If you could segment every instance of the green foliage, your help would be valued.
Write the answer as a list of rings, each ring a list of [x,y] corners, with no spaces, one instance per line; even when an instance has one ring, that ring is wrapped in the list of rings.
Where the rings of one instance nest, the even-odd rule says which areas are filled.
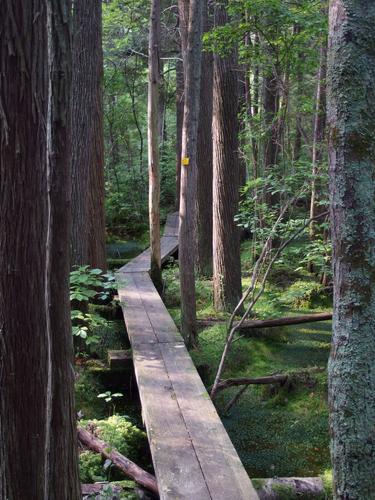
[[[111,295],[111,293],[115,286],[113,273],[105,273],[100,269],[91,269],[88,265],[76,267],[70,274],[70,301],[85,302],[87,303],[95,298],[101,301],[105,301],[109,299]]]
[[[80,424],[84,426],[89,425],[91,429],[95,429],[97,436],[131,460],[137,463],[144,463],[144,451],[147,446],[147,439],[146,434],[128,420],[127,416],[113,415],[104,420],[96,420],[82,421]]]
[[[114,276],[109,273],[104,273],[99,269],[90,269],[89,266],[81,266],[70,272],[70,298],[72,306],[71,314],[72,328],[72,332],[73,336],[81,340],[87,348],[95,346],[100,343],[100,337],[99,332],[108,326],[108,321],[100,315],[94,312],[87,312],[88,304],[96,299],[102,302],[110,300],[114,287]]]
[[[85,451],[80,454],[79,459],[79,467],[80,479],[82,483],[93,483],[99,481],[105,481],[106,479],[103,468],[103,462],[101,457],[99,454],[89,451]]]
[[[282,295],[279,300],[283,305],[295,308],[311,308],[320,303],[321,303],[324,298],[324,287],[320,284],[313,281],[297,281],[290,286]]]
[[[106,392],[98,394],[97,398],[104,399],[110,409],[112,414],[115,414],[116,407],[115,406],[115,401],[119,398],[121,398],[125,396],[121,393],[113,393],[110,391],[106,391]]]

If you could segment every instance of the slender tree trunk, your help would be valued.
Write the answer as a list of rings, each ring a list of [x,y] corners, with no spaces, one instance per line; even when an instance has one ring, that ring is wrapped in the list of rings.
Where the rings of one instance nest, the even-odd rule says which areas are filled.
[[[72,265],[81,265],[86,264],[106,270],[104,195],[104,162],[102,86],[103,74],[101,0],[80,0],[74,3],[73,16],[73,74],[72,107],[72,209],[74,224],[72,230],[71,244],[72,248]]]
[[[175,207],[179,211],[180,201],[181,169],[182,147],[182,134],[184,114],[184,93],[185,65],[187,45],[188,20],[189,18],[189,0],[178,0],[178,19],[180,34],[180,52],[182,61],[177,61],[176,66],[176,162],[176,202]]]
[[[195,291],[195,252],[194,244],[197,171],[197,139],[199,112],[200,84],[201,53],[202,17],[202,0],[190,0],[189,11],[189,19],[186,56],[184,60],[185,90],[184,113],[182,140],[182,152],[179,241],[179,255],[181,298],[181,320],[182,334],[187,344],[195,344],[197,339]]]
[[[316,105],[314,121],[313,143],[312,152],[312,179],[311,188],[310,211],[310,217],[312,218],[316,216],[316,204],[318,195],[317,190],[319,168],[323,158],[323,151],[325,135],[326,119],[326,84],[327,62],[327,41],[324,41],[320,53],[320,62],[318,74],[318,79],[316,97]],[[312,223],[309,229],[310,239],[313,239],[315,235],[315,224]]]
[[[211,51],[202,53],[201,72],[200,97],[200,104],[197,153],[197,194],[196,217],[196,259],[197,271],[200,275],[209,277],[212,276],[212,234],[213,228],[212,199],[212,181],[213,177],[212,164],[212,105],[213,93],[212,89],[213,81],[213,56]],[[210,24],[208,11],[207,0],[203,0],[203,24],[205,33],[211,28]]]
[[[374,160],[375,98],[374,88],[375,74],[375,3],[371,1],[332,0],[330,4],[330,27],[328,69],[328,107],[331,213],[333,250],[334,290],[333,337],[329,366],[329,399],[332,461],[334,473],[334,499],[375,499],[374,477],[375,463],[375,441],[374,434],[375,412],[375,338],[375,262],[374,258],[375,236],[375,164]]]
[[[279,99],[278,76],[274,74],[264,76],[263,89],[264,122],[266,129],[266,135],[264,147],[264,165],[265,173],[267,173],[271,167],[277,163],[279,148],[278,141],[278,129],[277,116],[279,109]]]
[[[150,235],[151,264],[150,273],[151,277],[157,288],[161,289],[161,260],[160,237],[160,182],[159,159],[160,118],[159,109],[160,73],[159,55],[160,43],[160,0],[152,0],[151,5],[150,33],[149,38],[149,72],[148,95],[148,157],[149,179],[149,213]]]
[[[179,59],[176,63],[176,198],[175,209],[179,211],[180,195],[181,164],[182,144],[182,130],[184,110],[184,82],[183,63]]]
[[[293,161],[295,162],[299,160],[301,155],[302,143],[302,114],[300,110],[301,105],[301,101],[303,94],[303,64],[305,59],[305,55],[303,51],[299,51],[298,56],[298,64],[296,78],[297,82],[296,95],[296,107],[297,105],[296,113],[295,134],[293,150]],[[298,35],[301,31],[301,26],[298,24],[296,24],[293,29],[294,35]]]
[[[13,0],[0,3],[0,30],[3,42],[0,47],[0,260],[1,264],[0,285],[0,498],[10,500],[60,500],[81,498],[78,476],[78,460],[73,393],[74,374],[72,369],[73,355],[69,310],[70,155],[69,114],[69,98],[71,77],[69,4],[68,0],[30,1]]]
[[[214,305],[216,309],[232,311],[242,297],[241,280],[240,247],[239,231],[234,221],[234,217],[238,208],[239,186],[238,129],[238,84],[236,68],[237,59],[236,54],[233,52],[226,57],[214,56],[213,128],[213,231]],[[225,7],[217,4],[215,10],[215,26],[223,25],[228,21]]]

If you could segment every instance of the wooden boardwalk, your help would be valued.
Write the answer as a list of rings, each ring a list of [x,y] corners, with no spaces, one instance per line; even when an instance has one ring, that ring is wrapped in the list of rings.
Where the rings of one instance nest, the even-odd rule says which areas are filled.
[[[258,497],[196,370],[179,332],[154,286],[148,274],[150,266],[150,251],[146,250],[118,271],[116,276],[119,284],[119,296],[122,306],[126,325],[133,351],[133,359],[142,406],[143,416],[147,431],[161,500],[254,500]],[[162,262],[178,249],[178,214],[172,214],[168,218],[161,244]]]

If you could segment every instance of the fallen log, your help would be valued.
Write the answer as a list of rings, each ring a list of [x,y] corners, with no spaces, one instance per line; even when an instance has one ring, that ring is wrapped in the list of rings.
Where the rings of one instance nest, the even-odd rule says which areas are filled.
[[[100,495],[107,491],[106,490],[109,486],[114,494],[121,493],[122,489],[118,486],[107,482],[97,482],[99,483],[89,484],[82,484],[81,487],[82,496],[87,496],[91,497],[94,495]]]
[[[278,374],[280,375],[275,375],[253,378],[248,378],[244,377],[232,379],[221,380],[217,386],[217,392],[227,389],[231,387],[240,386],[270,384],[283,384],[288,380],[288,375]]]
[[[280,500],[286,498],[303,498],[304,494],[310,498],[322,498],[325,493],[324,485],[322,479],[318,477],[300,478],[293,477],[289,478],[253,479],[255,489],[259,496],[259,500]]]
[[[91,450],[101,454],[104,458],[111,460],[114,465],[126,475],[147,489],[158,495],[158,489],[156,479],[153,475],[145,471],[134,463],[118,452],[117,450],[95,436],[84,428],[78,426],[78,436],[79,440],[83,445]]]
[[[299,316],[287,317],[265,320],[247,320],[243,322],[241,329],[269,328],[299,324],[308,323],[331,320],[332,318],[332,313],[312,313],[308,314]],[[198,326],[203,328],[213,326],[221,323],[226,324],[225,320],[202,319],[197,321]]]

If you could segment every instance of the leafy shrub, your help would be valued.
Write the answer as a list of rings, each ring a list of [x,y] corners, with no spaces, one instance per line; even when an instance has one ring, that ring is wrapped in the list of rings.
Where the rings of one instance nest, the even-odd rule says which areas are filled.
[[[93,483],[99,481],[103,481],[106,479],[105,474],[103,468],[103,461],[100,455],[96,453],[89,451],[85,451],[80,454],[79,459],[79,469],[80,479],[82,483]]]
[[[98,329],[102,329],[108,326],[108,321],[98,314],[94,312],[87,312],[89,303],[95,300],[106,302],[111,298],[114,286],[114,278],[112,274],[108,273],[104,273],[99,269],[90,269],[89,266],[80,266],[70,273],[70,299],[72,307],[71,313],[72,329],[72,334],[80,341],[76,347],[82,347],[82,343],[87,348],[98,344],[100,340],[99,334],[97,336]]]
[[[321,299],[324,294],[324,288],[321,284],[311,281],[297,281],[290,286],[283,294],[280,298],[280,302],[285,305],[298,308],[309,308],[313,306],[315,302]]]
[[[126,417],[118,415],[114,415],[104,420],[98,420],[82,421],[82,425],[86,425],[89,424],[91,428],[94,427],[95,431],[99,438],[108,443],[115,448],[121,453],[130,459],[137,463],[141,462],[144,449],[147,443],[146,434],[141,430],[129,421]]]

